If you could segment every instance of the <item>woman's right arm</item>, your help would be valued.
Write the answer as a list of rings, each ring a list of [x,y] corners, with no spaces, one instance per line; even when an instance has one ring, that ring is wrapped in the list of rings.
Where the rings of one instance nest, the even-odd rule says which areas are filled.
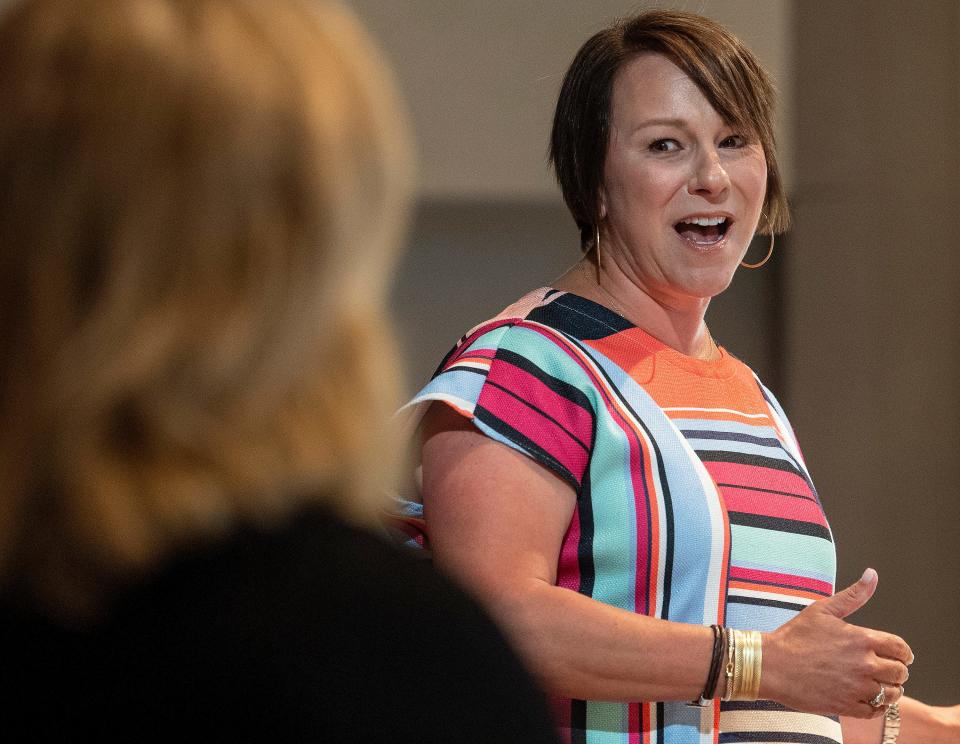
[[[433,403],[422,426],[423,501],[435,563],[476,594],[499,621],[549,693],[580,699],[630,701],[694,700],[704,687],[714,639],[708,627],[660,620],[606,605],[576,592],[556,586],[557,559],[577,501],[572,486],[541,465],[480,433],[469,421],[442,403]],[[878,713],[863,702],[876,694],[879,679],[892,686],[904,681],[912,653],[897,636],[852,626],[842,619],[869,600],[875,586],[875,573],[841,593],[813,604],[780,629],[764,636],[761,695],[803,711],[872,718]]]

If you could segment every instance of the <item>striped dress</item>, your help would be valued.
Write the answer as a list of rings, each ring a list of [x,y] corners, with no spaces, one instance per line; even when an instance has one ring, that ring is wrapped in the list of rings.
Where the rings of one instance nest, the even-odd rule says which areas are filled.
[[[583,297],[546,288],[532,292],[461,339],[429,383],[411,402],[422,412],[431,401],[443,401],[467,417],[484,434],[535,459],[569,483],[576,493],[576,507],[558,556],[557,585],[625,610],[674,621],[771,632],[813,601],[834,593],[835,553],[831,533],[791,429],[777,401],[745,365],[721,349],[718,360],[697,360],[671,349],[611,311]],[[568,742],[670,744],[758,742],[841,743],[840,723],[834,718],[798,713],[769,701],[720,703],[698,709],[679,702],[624,702],[557,700],[561,732]]]

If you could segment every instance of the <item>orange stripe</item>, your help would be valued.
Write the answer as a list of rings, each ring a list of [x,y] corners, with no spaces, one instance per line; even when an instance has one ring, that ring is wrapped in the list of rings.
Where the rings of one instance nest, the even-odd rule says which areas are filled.
[[[759,584],[735,580],[730,582],[730,587],[734,588],[757,591],[765,593],[772,593],[807,598],[817,600],[824,599],[823,595],[805,590],[770,586],[765,584]]]
[[[721,701],[719,697],[714,699],[714,704],[713,708],[714,712],[713,731],[713,744],[719,744],[720,722],[720,715]]]
[[[457,358],[455,362],[447,368],[448,370],[464,362],[469,362],[490,368],[492,361],[489,357],[465,354],[462,356]]]

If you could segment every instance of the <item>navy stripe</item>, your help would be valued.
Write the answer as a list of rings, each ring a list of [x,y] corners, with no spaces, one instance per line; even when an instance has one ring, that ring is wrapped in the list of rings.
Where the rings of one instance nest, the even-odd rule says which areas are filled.
[[[795,712],[794,710],[780,703],[770,700],[759,700],[755,701],[733,701],[721,702],[721,711],[754,711],[777,712]]]
[[[580,484],[574,475],[554,456],[488,410],[478,405],[474,411],[474,417],[517,445],[543,465],[547,467],[573,486],[574,490],[579,490]]]
[[[723,462],[763,467],[784,471],[794,474],[806,481],[805,474],[795,466],[792,460],[762,456],[757,454],[743,453],[726,450],[695,450],[703,462]],[[786,457],[786,452],[781,450]]]
[[[587,741],[586,734],[587,703],[582,700],[574,699],[570,701],[571,707],[571,714],[570,735],[571,744],[586,744]]]
[[[680,432],[689,439],[700,439],[733,441],[763,445],[783,449],[781,443],[778,439],[770,437],[762,437],[733,432],[711,431],[702,431],[685,429]]]
[[[578,544],[578,567],[580,575],[579,593],[592,597],[595,581],[595,567],[593,559],[593,545],[595,526],[592,505],[592,487],[590,471],[587,467],[582,485],[577,495],[577,504],[580,532]]]
[[[774,731],[750,731],[752,732],[729,733],[719,733],[719,744],[734,744],[738,742],[787,742],[791,744],[840,744],[839,740],[814,734]]]
[[[764,581],[755,579],[746,579],[734,578],[733,581],[741,581],[755,584],[788,589],[799,590],[818,594],[825,597],[831,596],[831,593],[822,591],[808,587],[768,581]]]
[[[761,488],[749,485],[724,483],[716,483],[719,488],[736,488],[764,493],[768,493],[803,499],[817,502],[812,496],[771,489]]]
[[[728,596],[728,604],[739,604],[768,607],[791,610],[799,612],[806,609],[807,605],[770,599],[735,595]]]
[[[580,340],[600,339],[608,337],[617,332],[633,328],[633,324],[621,316],[600,304],[576,295],[566,294],[549,303],[535,308],[526,316],[528,320],[546,325],[570,337]]]
[[[812,522],[732,511],[728,512],[730,523],[737,525],[818,537],[832,542],[830,532],[826,527]]]

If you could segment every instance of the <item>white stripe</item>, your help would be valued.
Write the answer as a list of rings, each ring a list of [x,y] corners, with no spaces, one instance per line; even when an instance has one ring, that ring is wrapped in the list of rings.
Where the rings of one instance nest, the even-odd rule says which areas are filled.
[[[729,596],[735,596],[752,597],[762,599],[771,599],[798,604],[807,605],[811,604],[816,600],[812,598],[779,593],[775,591],[763,591],[753,590],[735,587],[731,587],[729,591]]]
[[[737,711],[722,711],[720,718],[720,730],[727,733],[746,732],[783,732],[812,734],[834,739],[837,743],[842,742],[842,730],[838,722],[824,716],[788,711],[735,710]]]
[[[455,362],[442,372],[447,373],[455,369],[467,367],[484,370],[488,370],[491,366],[490,362],[482,363],[467,360]]]
[[[689,411],[715,413],[725,413],[732,414],[747,418],[756,419],[769,419],[769,415],[765,413],[751,414],[732,409],[720,408],[677,407],[666,407],[661,410],[668,411]]]

